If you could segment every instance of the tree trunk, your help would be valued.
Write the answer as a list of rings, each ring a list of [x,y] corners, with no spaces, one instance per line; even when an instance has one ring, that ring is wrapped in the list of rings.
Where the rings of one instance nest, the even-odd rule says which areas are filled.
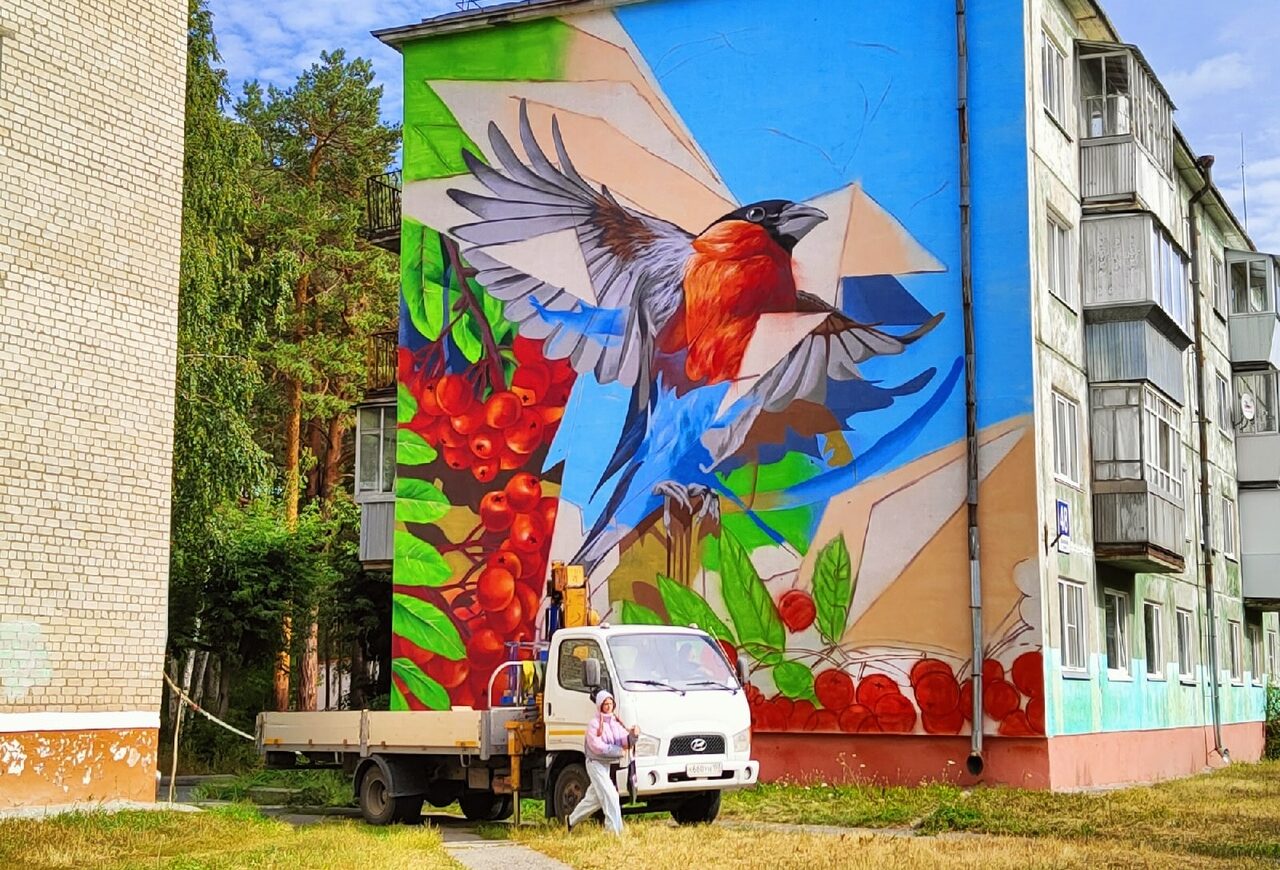
[[[180,700],[177,694],[172,688],[168,688],[168,722],[171,728],[176,723]],[[178,685],[180,670],[178,660],[171,656],[166,663],[166,671],[170,679],[174,685]]]
[[[317,707],[318,659],[318,618],[316,606],[311,607],[308,630],[303,642],[302,662],[298,674],[298,710],[315,711]]]
[[[220,668],[218,694],[218,702],[216,714],[220,719],[225,719],[228,713],[232,678],[232,668],[228,662]]]
[[[189,688],[187,689],[188,695],[197,706],[202,705],[204,692],[205,677],[210,655],[209,651],[201,651],[197,656],[197,662]]]
[[[286,396],[287,406],[284,431],[285,452],[284,463],[284,511],[286,526],[291,529],[296,528],[299,512],[300,490],[300,437],[302,386],[296,378],[286,376]],[[279,712],[289,710],[290,650],[292,639],[291,616],[285,615],[282,625],[281,643],[277,654],[273,685],[274,705]]]
[[[353,644],[350,667],[350,683],[348,703],[348,708],[354,710],[360,710],[364,708],[366,703],[367,668],[365,661],[362,641],[358,636]]]

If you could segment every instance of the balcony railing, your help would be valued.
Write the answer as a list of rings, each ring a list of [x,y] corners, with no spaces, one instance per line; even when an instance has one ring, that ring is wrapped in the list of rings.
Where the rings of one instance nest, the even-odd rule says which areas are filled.
[[[398,337],[395,331],[374,333],[370,338],[367,374],[367,393],[372,394],[394,391],[396,387],[398,348]]]
[[[402,173],[397,170],[368,178],[366,182],[366,223],[361,234],[372,243],[394,253],[399,253],[400,244]]]

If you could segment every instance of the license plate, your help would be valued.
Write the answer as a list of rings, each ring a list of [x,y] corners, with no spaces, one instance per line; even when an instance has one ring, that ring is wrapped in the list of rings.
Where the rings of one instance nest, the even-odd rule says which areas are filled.
[[[722,772],[722,764],[718,762],[705,762],[701,763],[691,763],[686,766],[686,775],[695,778],[707,778],[720,776]]]

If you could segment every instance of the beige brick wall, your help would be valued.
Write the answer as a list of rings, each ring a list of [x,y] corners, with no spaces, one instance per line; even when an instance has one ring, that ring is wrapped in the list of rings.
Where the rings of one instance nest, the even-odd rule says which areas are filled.
[[[0,11],[0,712],[158,710],[166,623],[173,391],[181,205],[186,3],[182,0],[9,0]]]

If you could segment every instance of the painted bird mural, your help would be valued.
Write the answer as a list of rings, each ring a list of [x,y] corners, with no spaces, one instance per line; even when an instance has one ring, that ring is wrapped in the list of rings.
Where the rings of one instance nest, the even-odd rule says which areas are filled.
[[[715,515],[722,495],[737,501],[716,476],[754,458],[761,445],[840,434],[844,424],[824,404],[830,383],[861,381],[857,365],[876,355],[896,354],[937,326],[941,313],[902,336],[856,321],[822,299],[797,288],[791,253],[827,216],[815,207],[780,199],[752,203],[727,213],[697,234],[619,202],[607,187],[594,188],[574,168],[554,116],[551,135],[558,165],[553,164],[536,139],[522,101],[518,133],[528,162],[522,161],[495,124],[489,124],[489,139],[500,170],[464,150],[466,166],[489,194],[452,189],[448,195],[479,220],[451,228],[482,284],[527,337],[545,340],[543,352],[604,384],[618,383],[630,388],[629,408],[613,453],[595,487],[607,493],[574,560],[592,570],[620,538],[665,504]],[[512,268],[499,260],[498,246],[527,242],[565,231],[575,234],[592,286],[573,293]],[[774,329],[787,348],[780,358],[752,359],[757,330]],[[931,369],[898,388],[875,388],[882,403],[923,388],[933,374]],[[797,323],[805,324],[799,334],[783,334]]]

